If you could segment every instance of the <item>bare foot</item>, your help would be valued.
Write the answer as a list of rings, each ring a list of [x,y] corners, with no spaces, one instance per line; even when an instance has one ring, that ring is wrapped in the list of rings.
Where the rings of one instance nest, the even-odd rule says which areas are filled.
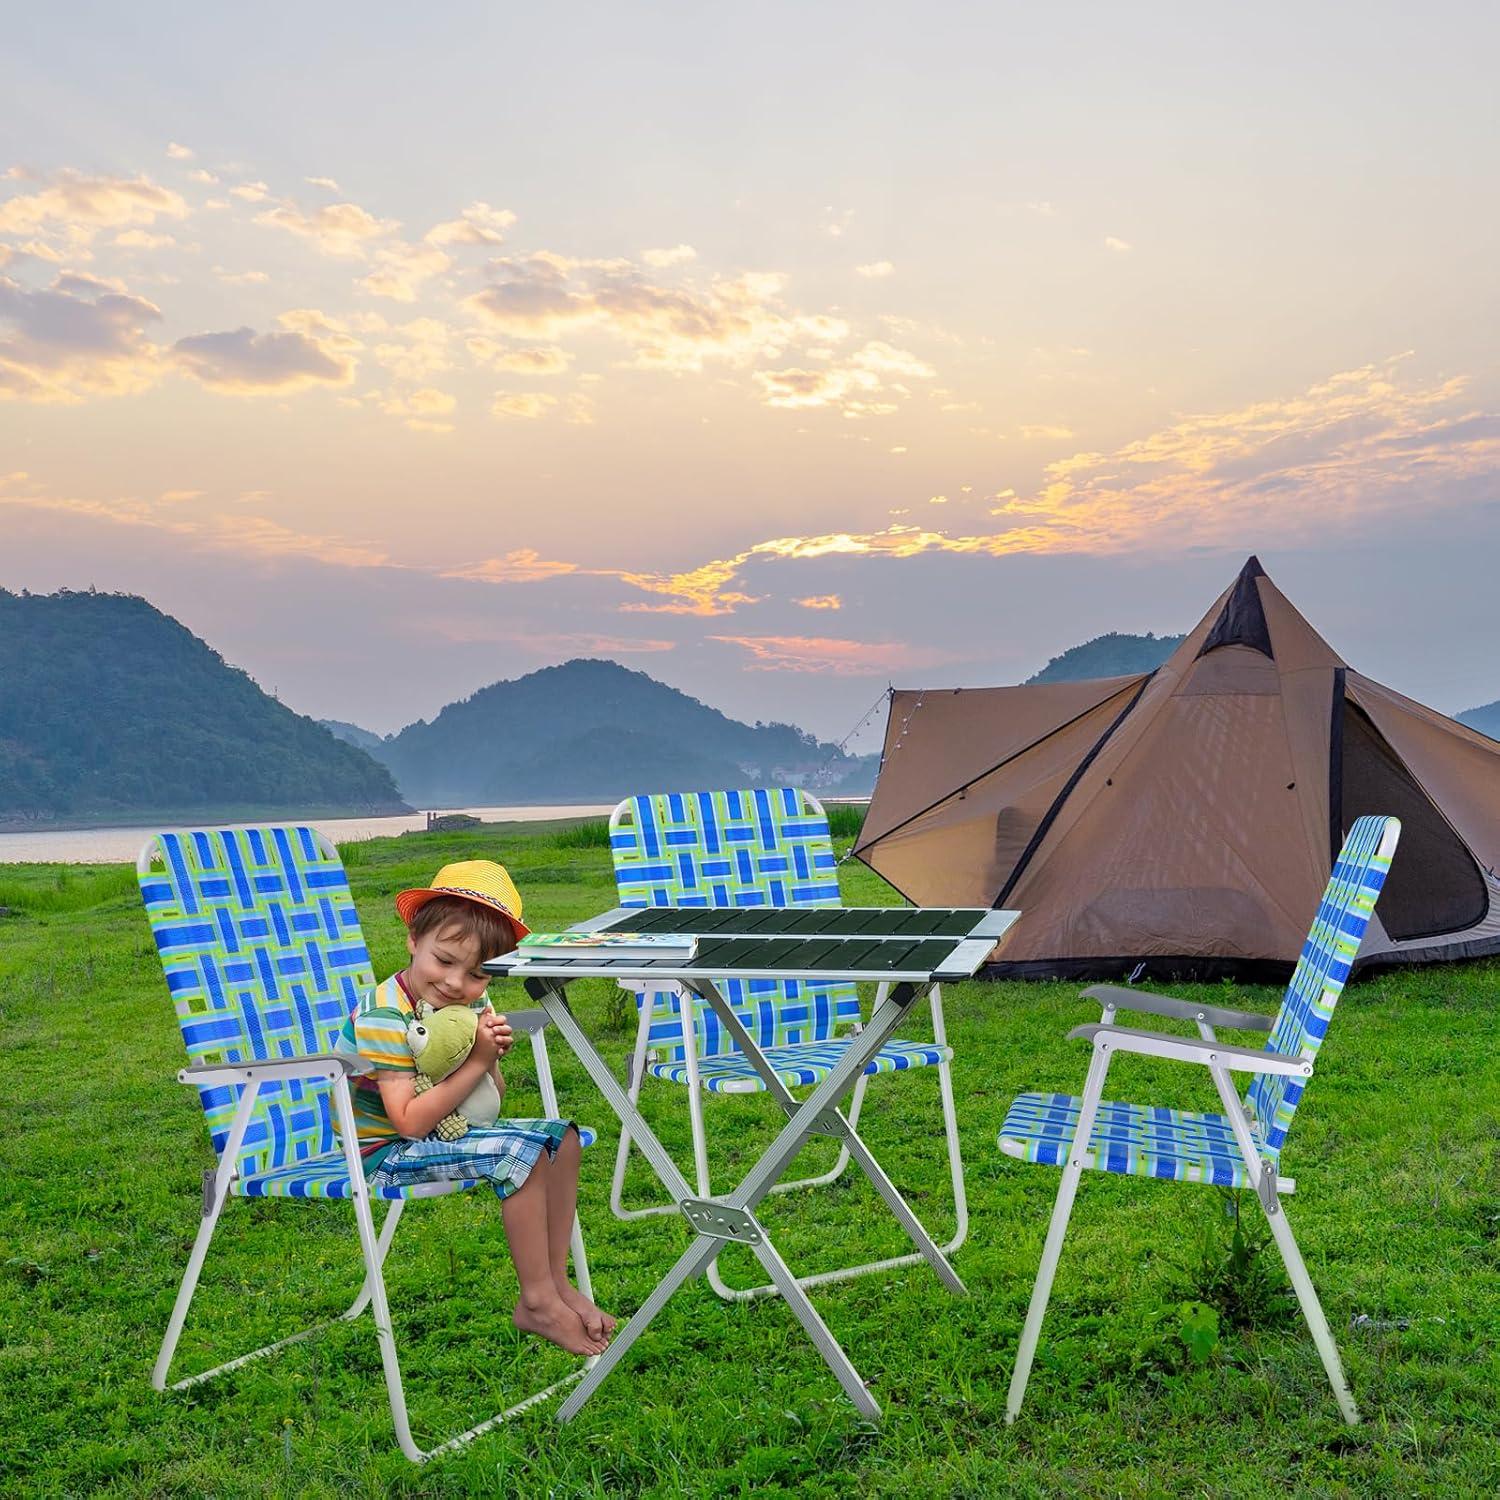
[[[558,1296],[545,1301],[518,1300],[513,1313],[513,1322],[517,1328],[540,1336],[570,1352],[582,1355],[595,1355],[603,1352],[607,1345],[603,1339],[591,1336],[578,1314]]]
[[[556,1283],[560,1299],[575,1312],[591,1337],[607,1341],[617,1326],[617,1319],[601,1309],[590,1299],[564,1279]]]

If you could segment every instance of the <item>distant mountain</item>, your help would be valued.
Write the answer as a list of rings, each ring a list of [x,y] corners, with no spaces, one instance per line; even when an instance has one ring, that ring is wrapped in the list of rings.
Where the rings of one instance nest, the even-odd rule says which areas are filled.
[[[1500,739],[1500,700],[1482,706],[1463,711],[1455,716],[1458,721],[1467,725],[1492,738]]]
[[[1027,680],[1027,685],[1041,683],[1112,677],[1152,671],[1166,661],[1184,639],[1182,635],[1158,637],[1150,633],[1138,635],[1111,632],[1074,647],[1051,659],[1043,669]]]
[[[609,799],[640,791],[712,788],[792,782],[818,792],[864,793],[873,786],[876,757],[852,757],[788,724],[743,724],[646,675],[605,660],[577,659],[510,681],[497,682],[369,749],[390,768],[406,799],[425,806]]]
[[[163,811],[212,817],[216,810],[393,812],[405,810],[388,769],[269,696],[176,621],[136,596],[65,591],[47,596],[0,592],[0,820],[107,817]]]
[[[339,739],[364,751],[371,752],[384,743],[386,738],[352,723],[336,720],[320,719],[315,722]]]

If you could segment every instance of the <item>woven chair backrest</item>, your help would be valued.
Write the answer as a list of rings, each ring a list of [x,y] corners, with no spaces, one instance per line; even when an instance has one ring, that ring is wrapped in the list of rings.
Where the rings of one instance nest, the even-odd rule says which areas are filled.
[[[360,995],[375,981],[343,865],[327,839],[306,826],[265,826],[165,832],[152,836],[138,865],[141,892],[191,1064],[298,1057],[330,1050]],[[336,1148],[328,1085],[292,1081],[262,1085],[235,1165],[242,1177],[293,1164]],[[241,1091],[237,1085],[199,1088],[216,1155],[224,1151]]]
[[[610,818],[611,846],[620,903],[627,907],[835,907],[841,905],[836,863],[826,815],[815,797],[794,788],[757,789],[642,795],[622,801]],[[726,979],[718,988],[760,1046],[828,1041],[840,1026],[860,1020],[859,996],[853,983]],[[685,1057],[679,995],[671,992],[637,992],[637,1004],[651,1004],[650,1045],[663,1061],[681,1062]],[[712,1010],[695,1001],[693,1028],[698,1056],[715,1056],[739,1050]]]
[[[1266,1045],[1267,1051],[1314,1060],[1325,1036],[1335,1008],[1354,963],[1391,864],[1402,826],[1396,817],[1370,815],[1356,819],[1338,857]],[[1305,1089],[1302,1081],[1282,1075],[1256,1074],[1246,1096],[1267,1151],[1275,1158],[1284,1145],[1293,1115]]]

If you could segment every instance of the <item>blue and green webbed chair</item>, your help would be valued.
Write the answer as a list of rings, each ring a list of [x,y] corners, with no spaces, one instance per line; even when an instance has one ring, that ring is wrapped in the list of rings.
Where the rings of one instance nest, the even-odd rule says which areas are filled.
[[[609,821],[619,903],[624,907],[832,907],[841,905],[834,852],[825,811],[815,797],[797,788],[760,789],[640,795],[619,803]],[[639,1024],[627,1085],[633,1102],[647,1077],[686,1087],[698,1191],[712,1197],[702,1102],[704,1094],[749,1094],[767,1087],[709,1006],[674,983],[646,993],[633,981],[620,981],[638,1002]],[[861,1022],[860,998],[854,983],[729,979],[715,983],[788,1087],[810,1086],[827,1077],[847,1047],[847,1034]],[[932,987],[933,1042],[889,1040],[854,1088],[847,1117],[856,1129],[870,1075],[936,1068],[956,1215],[955,1234],[941,1249],[952,1254],[966,1238],[968,1217],[940,986]],[[611,1207],[622,1220],[679,1212],[676,1204],[627,1209],[622,1198],[631,1137],[622,1131],[611,1192]],[[922,1257],[909,1254],[801,1278],[809,1286],[915,1263]],[[713,1262],[707,1279],[720,1296],[731,1301],[777,1294],[773,1285],[731,1289]],[[772,1192],[827,1185],[846,1169],[849,1154],[842,1147],[832,1168],[821,1174],[778,1184]]]
[[[1008,1422],[1020,1411],[1075,1195],[1084,1169],[1252,1190],[1264,1211],[1342,1414],[1351,1425],[1360,1419],[1331,1333],[1280,1201],[1296,1184],[1280,1172],[1281,1152],[1342,989],[1351,971],[1397,846],[1401,825],[1395,817],[1367,816],[1356,819],[1339,854],[1279,1011],[1275,1017],[1196,1004],[1119,986],[1099,985],[1083,993],[1103,1006],[1100,1023],[1076,1027],[1068,1037],[1092,1042],[1093,1052],[1082,1096],[1024,1093],[1011,1103],[998,1140],[1003,1153],[1021,1160],[1064,1168],[1006,1402]],[[1204,1113],[1105,1101],[1102,1096],[1109,1067],[1119,1053],[1142,1054],[1208,1068],[1224,1112]],[[1194,1021],[1198,1039],[1116,1025],[1120,1010]],[[1222,1043],[1214,1027],[1270,1032],[1263,1049]],[[1231,1071],[1253,1075],[1244,1100],[1235,1093]]]
[[[366,1273],[359,1295],[340,1316],[171,1385],[179,1391],[295,1344],[372,1306],[393,1422],[402,1452],[415,1462],[458,1447],[573,1381],[586,1367],[429,1451],[418,1448],[411,1434],[382,1268],[408,1198],[440,1196],[479,1185],[466,1181],[368,1189],[356,1144],[349,1079],[368,1068],[334,1046],[356,1002],[376,982],[344,869],[333,845],[312,827],[283,825],[163,832],[150,837],[136,862],[139,884],[190,1062],[177,1079],[198,1088],[218,1165],[204,1170],[200,1225],[152,1376],[153,1388],[165,1391],[170,1366],[220,1213],[230,1197],[275,1198],[301,1203],[351,1200]],[[508,1013],[513,1027],[530,1035],[544,1109],[550,1118],[559,1115],[540,1012]],[[587,1293],[590,1279],[576,1218],[571,1247],[579,1286]],[[372,1195],[390,1201],[377,1237],[373,1219]]]

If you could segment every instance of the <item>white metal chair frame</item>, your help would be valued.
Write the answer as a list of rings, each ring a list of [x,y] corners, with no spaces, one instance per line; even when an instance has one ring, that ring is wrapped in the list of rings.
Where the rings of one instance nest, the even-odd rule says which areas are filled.
[[[592,1355],[578,1370],[471,1428],[425,1451],[412,1438],[382,1267],[405,1209],[405,1199],[392,1200],[376,1235],[371,1199],[358,1149],[349,1078],[373,1070],[359,1060],[335,1053],[319,1053],[296,1058],[187,1066],[176,1074],[179,1082],[197,1087],[228,1085],[242,1088],[232,1126],[216,1169],[204,1169],[202,1219],[150,1381],[156,1391],[187,1389],[308,1339],[341,1322],[353,1322],[372,1306],[389,1402],[399,1447],[407,1458],[419,1464],[458,1449],[507,1420],[540,1403],[583,1376],[599,1358]],[[237,1176],[236,1163],[261,1085],[293,1079],[326,1083],[332,1094],[365,1272],[362,1288],[347,1310],[335,1317],[207,1370],[168,1384],[169,1370],[219,1217]],[[550,1118],[558,1118],[558,1103],[543,1031],[549,1020],[542,1010],[508,1013],[512,1027],[530,1037],[544,1112]],[[591,1284],[579,1221],[575,1216],[570,1247],[580,1291],[591,1297]],[[408,1189],[409,1197],[436,1197],[462,1190],[458,1183],[430,1183]],[[149,874],[157,841],[154,835],[138,855],[137,874]],[[319,832],[315,835],[325,851],[337,857],[333,845]],[[336,1199],[289,1199],[298,1202],[340,1202]]]
[[[1073,1203],[1085,1167],[1083,1156],[1093,1129],[1111,1060],[1120,1052],[1153,1056],[1206,1067],[1215,1085],[1248,1176],[1284,1262],[1343,1417],[1352,1426],[1360,1420],[1332,1335],[1279,1198],[1294,1191],[1294,1179],[1279,1177],[1274,1162],[1261,1156],[1254,1130],[1229,1076],[1230,1072],[1267,1073],[1309,1079],[1314,1065],[1305,1059],[1220,1042],[1203,1013],[1207,1008],[1135,991],[1115,991],[1130,998],[1105,1001],[1101,1023],[1073,1028],[1067,1038],[1093,1040],[1093,1052],[1082,1097],[1077,1128],[1056,1198],[1008,1392],[1005,1421],[1014,1423],[1022,1404]],[[1119,1008],[1195,1019],[1202,1041],[1112,1025]],[[1275,1018],[1247,1012],[1216,1011],[1218,1025],[1269,1032]]]
[[[1356,1425],[1361,1421],[1330,1328],[1279,1199],[1295,1190],[1294,1179],[1279,1177],[1276,1161],[1263,1153],[1253,1124],[1229,1077],[1231,1072],[1280,1075],[1307,1080],[1315,1070],[1310,1059],[1219,1042],[1214,1026],[1270,1033],[1277,1017],[1205,1006],[1116,986],[1100,985],[1083,993],[1102,1004],[1101,1022],[1072,1029],[1067,1038],[1089,1040],[1094,1044],[1076,1127],[1055,1202],[1009,1388],[1005,1420],[1013,1423],[1020,1411],[1074,1200],[1082,1175],[1110,1064],[1119,1052],[1147,1055],[1208,1068],[1232,1131],[1249,1183],[1264,1211],[1345,1423]],[[1114,1025],[1119,1009],[1194,1021],[1200,1040]],[[1379,846],[1378,856],[1389,862],[1399,838],[1400,822],[1389,818]]]
[[[706,1002],[682,985],[665,981],[653,987],[653,993],[676,994],[683,1049],[687,1092],[697,1193],[702,1199],[714,1198],[708,1161],[701,1086],[693,1028],[694,1007]],[[967,1238],[969,1215],[963,1174],[950,1062],[946,1057],[936,1065],[956,1218],[955,1234],[939,1248],[946,1257],[955,1253]],[[636,1107],[650,1058],[649,1035],[653,1020],[652,1006],[635,982],[622,980],[619,987],[637,998],[639,1015],[637,1035],[626,1078],[628,1102]],[[623,1204],[623,1188],[632,1141],[627,1125],[622,1125],[610,1193],[610,1206],[616,1217],[626,1221],[681,1213],[676,1201],[631,1210]],[[798,1286],[811,1287],[920,1263],[925,1257],[916,1252],[797,1278]],[[735,1302],[782,1295],[774,1281],[745,1288],[732,1288],[724,1281],[716,1259],[707,1267],[706,1280],[722,1299]],[[845,1172],[850,1160],[848,1145],[842,1142],[834,1166],[824,1173],[777,1183],[768,1190],[772,1194],[831,1185]],[[946,1050],[946,1034],[939,983],[928,990],[935,1045]],[[852,1090],[847,1118],[849,1129],[857,1130],[866,1088],[872,1075],[862,1072]],[[612,835],[632,805],[632,798],[616,806],[608,823]],[[810,792],[800,793],[819,815],[825,815],[821,803]],[[890,986],[879,985],[874,1008],[883,1006]],[[852,1029],[855,1035],[864,1029],[860,1024]]]

